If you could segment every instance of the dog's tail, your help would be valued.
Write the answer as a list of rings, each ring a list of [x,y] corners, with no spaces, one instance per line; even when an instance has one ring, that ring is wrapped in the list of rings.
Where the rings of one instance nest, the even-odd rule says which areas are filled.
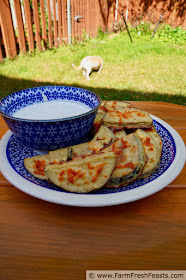
[[[81,70],[82,69],[81,65],[79,66],[75,66],[72,62],[72,67],[76,70]]]

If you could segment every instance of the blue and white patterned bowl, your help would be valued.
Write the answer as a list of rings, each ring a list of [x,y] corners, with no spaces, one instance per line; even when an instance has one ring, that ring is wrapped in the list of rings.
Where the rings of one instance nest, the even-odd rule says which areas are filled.
[[[93,124],[99,107],[101,103],[100,97],[96,94],[81,88],[62,86],[46,86],[44,87],[39,87],[22,90],[11,94],[5,97],[0,100],[0,112],[8,126],[18,140],[27,147],[37,150],[54,150],[60,148],[78,144],[87,140],[87,136]],[[41,102],[46,102],[46,98],[47,102],[60,100],[72,100],[89,106],[90,111],[77,116],[52,120],[31,120],[18,118],[11,116],[18,110],[30,105]]]

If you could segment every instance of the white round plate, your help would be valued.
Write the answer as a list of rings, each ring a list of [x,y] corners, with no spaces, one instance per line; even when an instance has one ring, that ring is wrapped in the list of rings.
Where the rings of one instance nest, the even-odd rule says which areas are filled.
[[[105,188],[86,194],[69,193],[54,185],[47,182],[35,178],[30,174],[26,170],[23,163],[24,158],[34,156],[40,154],[38,151],[34,151],[24,146],[14,137],[9,130],[3,137],[0,143],[0,169],[5,178],[13,185],[22,191],[34,197],[54,203],[75,206],[93,207],[117,205],[134,201],[144,198],[153,194],[164,188],[175,179],[184,167],[186,156],[186,152],[184,142],[180,136],[172,127],[162,120],[152,115],[151,115],[156,129],[162,138],[163,143],[162,156],[159,168],[148,178],[136,181],[126,187],[122,187],[118,189],[109,189]]]

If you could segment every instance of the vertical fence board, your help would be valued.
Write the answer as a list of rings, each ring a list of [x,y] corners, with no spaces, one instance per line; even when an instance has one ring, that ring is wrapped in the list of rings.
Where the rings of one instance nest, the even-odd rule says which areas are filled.
[[[82,1],[81,17],[82,16],[83,17],[82,22],[82,37],[83,39],[83,34],[85,29],[84,24],[85,19],[84,18],[84,0],[80,0]]]
[[[90,24],[89,17],[90,5],[89,0],[86,0],[87,4],[87,10],[86,8],[87,18],[87,31],[89,37],[90,35]]]
[[[47,36],[46,21],[46,17],[45,8],[45,4],[44,0],[40,0],[41,17],[42,33],[43,47],[46,51],[47,47]]]
[[[58,38],[57,25],[56,10],[56,0],[53,0],[52,4],[53,2],[53,23],[54,37],[54,47],[56,47],[57,49],[58,45],[58,40],[57,36]]]
[[[89,13],[90,19],[90,23],[91,37],[93,37],[93,31],[94,27],[93,24],[93,20],[94,6],[94,1],[90,1],[90,8]]]
[[[67,8],[66,3],[67,5],[66,0],[62,0],[62,28],[63,26],[62,30],[63,40],[66,44],[68,42],[67,27],[67,10],[66,10]]]
[[[74,22],[74,33],[75,41],[77,39],[78,29],[78,25],[77,20],[76,22],[73,18]],[[74,0],[74,17],[78,16],[77,15],[77,0]]]
[[[29,50],[33,51],[34,49],[34,39],[32,25],[31,13],[30,4],[29,0],[24,0],[24,6],[25,16],[27,28],[28,40],[28,42]]]
[[[93,21],[94,15],[94,1],[91,1],[91,12],[88,13],[90,13],[91,23],[91,35],[93,38],[94,34],[94,25]]]
[[[83,0],[83,31],[86,32],[86,15],[85,11],[86,7],[86,0]]]
[[[93,10],[93,14],[92,12],[93,16],[92,15],[93,23],[93,36],[94,38],[97,34],[97,25],[96,24],[97,16],[96,11],[97,13],[96,6],[96,1],[94,1]]]
[[[78,39],[79,31],[79,24],[76,20],[75,24],[76,28],[76,41]],[[78,14],[78,0],[75,0],[75,16],[79,15]]]
[[[72,38],[74,38],[75,34],[75,33],[74,26],[75,28],[74,23],[75,12],[74,7],[75,9],[74,4],[75,0],[71,0],[71,26]]]
[[[37,49],[39,50],[43,49],[41,47],[41,41],[40,26],[39,12],[38,9],[38,0],[33,0],[33,7],[34,19],[35,27],[36,43]]]
[[[84,5],[84,1],[82,0],[81,1],[81,5],[80,14],[83,18],[81,20],[81,39],[83,39],[83,35],[84,23],[83,10]]]
[[[58,29],[59,41],[59,45],[63,44],[62,43],[62,4],[61,0],[57,0],[58,6]]]
[[[100,26],[100,19],[99,4],[97,0],[96,3],[96,15],[97,15],[95,19],[96,20],[95,25],[97,29],[96,32],[96,37],[97,35],[98,29]]]
[[[84,0],[84,7],[83,11],[84,21],[84,29],[87,34],[87,18],[86,14],[87,6],[87,2],[88,1]]]
[[[76,7],[76,15],[79,15],[79,0],[76,0],[76,4],[77,2]],[[80,26],[78,21],[77,24],[77,39],[79,40]]]
[[[80,40],[82,40],[83,25],[83,19],[80,19],[79,25],[80,27],[80,35],[79,33],[80,37]],[[82,12],[83,4],[83,0],[79,0],[79,15],[82,16],[83,16],[83,10]]]
[[[50,50],[53,46],[53,41],[52,30],[52,26],[51,11],[50,0],[47,0],[47,4],[48,20],[48,34],[49,46]]]
[[[82,28],[82,20],[81,18],[78,24],[79,29],[78,36],[79,40],[81,40]],[[82,16],[81,11],[81,5],[80,0],[78,2],[78,15]]]
[[[88,4],[88,0],[84,0],[86,1],[86,11],[85,9],[86,16],[85,21],[86,19],[86,31],[89,37],[89,16],[88,11],[89,5]]]
[[[83,15],[82,24],[82,32],[83,30],[82,36],[85,36],[83,34],[85,31],[85,0],[83,0],[82,4],[83,2],[82,9],[82,17]]]
[[[94,15],[95,15],[93,19],[94,29],[94,37],[98,36],[97,35],[97,31],[98,27],[97,22],[97,4],[95,0],[94,3]]]
[[[88,11],[89,17],[89,31],[91,37],[92,35],[92,2],[93,1],[89,0],[89,13]]]
[[[10,58],[10,59],[16,56],[17,54],[16,43],[14,30],[13,25],[11,12],[10,7],[9,0],[1,0],[0,3],[0,21],[3,39],[5,48],[6,56]]]
[[[26,53],[26,43],[24,31],[23,19],[22,16],[20,0],[14,0],[14,5],[16,18],[17,24],[18,35],[18,39],[20,50],[21,52]]]
[[[89,12],[88,10],[89,18],[89,31],[91,38],[92,36],[92,2],[93,1],[89,0]]]

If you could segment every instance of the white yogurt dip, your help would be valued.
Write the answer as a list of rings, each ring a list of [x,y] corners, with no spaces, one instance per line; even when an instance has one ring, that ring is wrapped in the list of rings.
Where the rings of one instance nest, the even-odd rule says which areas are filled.
[[[64,100],[56,100],[54,101],[49,101],[38,103],[22,108],[13,114],[13,118],[14,117],[33,120],[50,120],[55,119],[66,118],[76,116],[87,112],[91,110],[92,109],[88,106],[82,103],[74,101]]]

